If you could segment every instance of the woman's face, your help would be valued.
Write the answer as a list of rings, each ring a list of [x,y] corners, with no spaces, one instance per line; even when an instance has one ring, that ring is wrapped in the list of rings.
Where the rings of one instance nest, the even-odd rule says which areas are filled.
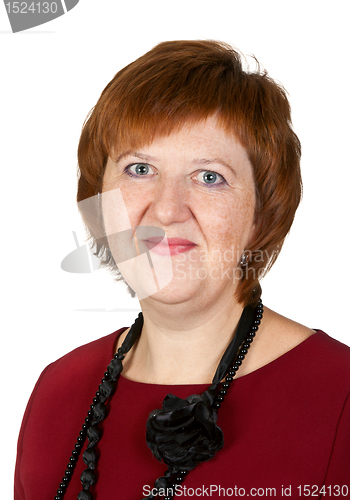
[[[174,303],[204,297],[209,300],[227,292],[234,292],[240,277],[240,261],[243,251],[248,248],[254,231],[255,189],[252,167],[245,150],[235,137],[227,133],[212,117],[193,125],[185,125],[181,130],[166,137],[158,137],[151,144],[117,154],[118,158],[108,160],[103,181],[103,197],[102,202],[104,221],[107,234],[111,235],[124,230],[124,239],[111,244],[111,250],[117,263],[123,261],[115,253],[124,252],[127,244],[133,245],[133,231],[126,231],[129,227],[147,226],[144,231],[136,232],[138,250],[144,257],[140,268],[134,268],[132,282],[124,275],[122,266],[118,265],[125,279],[141,298],[133,280],[151,280],[154,270],[158,281],[157,289],[150,287],[144,296],[150,296],[166,303]],[[145,249],[149,251],[153,267],[152,271],[149,263]],[[167,240],[159,236],[159,229],[164,230]],[[112,192],[120,195],[108,197]]]

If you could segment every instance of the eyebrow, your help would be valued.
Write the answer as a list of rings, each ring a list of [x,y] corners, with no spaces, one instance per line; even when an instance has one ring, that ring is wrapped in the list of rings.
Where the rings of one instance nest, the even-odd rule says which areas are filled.
[[[147,155],[129,150],[121,154],[116,160],[117,163],[126,156],[133,156],[146,161],[157,161],[157,158]]]
[[[215,163],[220,164],[229,169],[235,174],[237,173],[234,168],[224,160],[220,158],[209,159],[201,158],[192,159],[192,163],[198,165],[210,165]],[[121,154],[116,160],[117,163],[122,159],[127,156],[133,156],[145,161],[149,161],[153,162],[159,160],[155,157],[150,156],[142,153],[131,151],[130,150]]]
[[[194,159],[193,162],[194,164],[205,165],[209,165],[215,163],[221,164],[222,165],[227,168],[228,168],[235,173],[236,173],[235,169],[229,164],[224,160],[220,158],[216,158],[214,159]]]

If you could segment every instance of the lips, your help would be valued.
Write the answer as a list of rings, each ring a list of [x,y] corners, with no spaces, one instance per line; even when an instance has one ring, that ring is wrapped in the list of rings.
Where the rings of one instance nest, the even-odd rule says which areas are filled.
[[[181,246],[185,245],[189,245],[193,246],[197,244],[189,240],[180,238],[167,238],[167,241],[165,238],[159,237],[149,237],[146,241],[155,245],[162,244],[162,245],[177,246],[181,245]]]
[[[160,237],[150,237],[143,241],[147,248],[155,253],[159,255],[175,255],[181,253],[186,252],[190,250],[196,246],[196,244],[189,240],[181,238],[167,238],[167,239]]]

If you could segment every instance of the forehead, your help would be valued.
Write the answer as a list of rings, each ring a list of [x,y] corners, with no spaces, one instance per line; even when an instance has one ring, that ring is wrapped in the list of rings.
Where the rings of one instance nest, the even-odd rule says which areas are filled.
[[[173,154],[180,155],[188,154],[195,157],[198,154],[206,154],[212,156],[220,153],[228,158],[232,156],[239,156],[249,161],[247,153],[245,149],[236,136],[233,130],[229,130],[221,124],[217,117],[212,116],[208,118],[196,121],[187,121],[177,126],[167,133],[157,133],[146,139],[141,136],[135,142],[135,136],[131,136],[131,141],[125,141],[114,149],[114,159],[118,160],[125,156],[137,153],[141,158],[147,160],[146,155],[150,158],[158,152],[164,152],[172,150]]]

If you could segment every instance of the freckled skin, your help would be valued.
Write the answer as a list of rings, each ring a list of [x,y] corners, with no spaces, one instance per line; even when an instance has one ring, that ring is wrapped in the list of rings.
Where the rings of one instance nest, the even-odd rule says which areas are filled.
[[[152,225],[164,229],[167,237],[179,237],[187,239],[197,244],[190,252],[172,256],[174,278],[166,287],[153,295],[153,299],[175,304],[190,300],[193,308],[200,307],[215,300],[222,294],[228,292],[232,298],[237,284],[233,277],[244,249],[248,247],[254,231],[255,189],[252,168],[244,148],[234,136],[225,132],[213,117],[193,125],[188,125],[166,137],[158,137],[149,145],[138,148],[118,161],[108,160],[103,183],[103,192],[120,187],[132,226],[141,225]],[[149,167],[147,174],[139,178],[130,177],[124,170],[129,164],[143,164]],[[219,174],[216,183],[224,178],[226,182],[209,188],[202,175],[207,171]],[[157,264],[161,265],[161,256],[155,256]]]
[[[120,188],[132,226],[155,226],[165,230],[167,237],[178,237],[190,240],[197,245],[191,251],[171,256],[174,273],[172,281],[164,288],[140,301],[144,319],[142,334],[124,362],[123,377],[147,383],[171,384],[210,383],[219,361],[233,334],[243,309],[235,297],[236,283],[233,277],[234,270],[240,268],[239,263],[243,250],[248,248],[254,233],[255,191],[252,167],[243,148],[233,135],[227,134],[216,122],[214,117],[192,126],[186,126],[167,137],[158,137],[149,145],[139,148],[117,162],[109,158],[104,178],[103,191]],[[265,307],[263,319],[258,334],[237,376],[242,376],[255,370],[277,358],[315,332],[277,314]],[[210,170],[222,176],[227,182],[210,188],[205,184],[203,172]],[[141,178],[130,177],[125,171],[126,167],[139,163],[146,165],[147,175]],[[115,206],[108,224],[114,228],[119,208]],[[161,269],[163,256],[152,253],[152,261]],[[127,334],[127,329],[119,339],[117,349]],[[214,273],[222,269],[221,277]]]

